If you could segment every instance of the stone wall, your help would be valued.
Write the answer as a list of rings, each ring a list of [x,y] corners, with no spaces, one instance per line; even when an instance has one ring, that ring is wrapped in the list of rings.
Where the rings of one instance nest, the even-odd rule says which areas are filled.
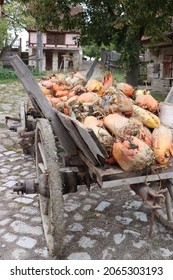
[[[150,48],[146,51],[145,60],[146,61],[148,61],[147,68],[147,81],[152,84],[151,85],[154,90],[162,91],[164,90],[169,91],[172,82],[167,79],[173,77],[173,47],[167,47],[165,46],[161,47]]]

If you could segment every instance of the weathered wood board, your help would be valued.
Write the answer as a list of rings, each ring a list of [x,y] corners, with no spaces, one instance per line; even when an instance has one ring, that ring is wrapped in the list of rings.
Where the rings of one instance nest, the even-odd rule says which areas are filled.
[[[88,128],[78,121],[74,119],[72,121],[79,133],[84,140],[86,144],[87,144],[89,148],[96,158],[97,158],[99,154],[100,157],[108,157],[108,154],[104,147],[102,146],[97,137],[93,131],[93,130]]]
[[[23,62],[18,55],[15,55],[11,57],[11,63],[13,67],[15,70],[16,74],[22,83],[34,107],[39,111],[42,116],[48,119],[51,123],[51,125],[55,134],[58,138],[61,144],[68,155],[77,155],[78,151],[76,146],[73,140],[58,118],[54,109],[49,103],[47,99],[43,94],[38,84],[35,80],[32,74],[29,70],[28,68]]]
[[[86,127],[76,120],[69,117],[57,111],[57,114],[65,128],[66,128],[73,139],[79,150],[83,152],[87,159],[95,165],[102,165],[105,157],[109,156],[108,155],[106,151],[101,145],[92,130],[87,129]]]
[[[173,86],[172,86],[168,94],[167,95],[167,96],[164,101],[165,102],[169,103],[173,103]]]
[[[83,154],[80,154],[80,156],[85,162],[92,173],[96,176],[98,184],[103,188],[107,188],[112,187],[121,186],[133,184],[145,183],[153,181],[157,181],[167,179],[172,179],[173,177],[173,168],[171,165],[170,167],[166,169],[161,170],[163,169],[158,170],[158,172],[145,173],[144,170],[133,172],[126,172],[121,169],[118,165],[113,166],[113,167],[106,166],[100,167],[102,166],[94,166],[85,158]]]

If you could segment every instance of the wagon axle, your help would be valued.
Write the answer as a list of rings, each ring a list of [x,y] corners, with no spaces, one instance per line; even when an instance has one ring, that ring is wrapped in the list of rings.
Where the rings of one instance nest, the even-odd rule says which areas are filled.
[[[13,189],[13,191],[18,193],[18,195],[21,191],[21,194],[31,194],[38,193],[44,196],[45,197],[50,198],[50,192],[48,186],[48,173],[46,170],[45,173],[41,174],[40,175],[38,179],[28,179],[19,181]],[[70,167],[63,167],[65,168],[60,168],[60,172],[62,183],[62,190],[63,194],[65,194],[71,192],[76,192],[77,190],[77,186],[81,184],[85,184],[85,174],[83,171],[79,171],[78,168]]]
[[[49,189],[47,186],[48,182],[47,181],[47,176],[46,174],[42,174],[41,176],[40,174],[39,180],[35,179],[28,179],[19,181],[13,189],[13,191],[18,193],[18,195],[21,191],[21,194],[33,194],[38,193],[47,198],[50,198],[50,194]]]
[[[33,194],[37,192],[39,184],[37,180],[35,179],[26,179],[28,180],[19,181],[13,189],[13,191],[18,193],[18,195],[21,191],[21,194]]]

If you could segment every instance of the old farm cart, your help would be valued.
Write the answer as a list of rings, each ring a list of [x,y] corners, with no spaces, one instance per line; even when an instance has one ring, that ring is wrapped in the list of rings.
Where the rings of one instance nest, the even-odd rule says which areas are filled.
[[[173,216],[172,212],[173,190],[173,166],[156,172],[144,173],[143,171],[138,173],[128,173],[123,171],[117,166],[109,167],[104,164],[104,160],[107,156],[107,153],[98,140],[93,131],[88,129],[76,120],[57,111],[50,106],[45,96],[43,95],[39,86],[26,66],[17,55],[12,57],[11,63],[26,90],[32,105],[28,110],[26,105],[22,103],[20,109],[19,122],[16,126],[17,131],[24,151],[27,151],[35,142],[35,152],[36,170],[37,178],[34,180],[26,180],[15,187],[15,191],[30,193],[38,192],[39,196],[41,214],[46,241],[51,255],[60,257],[63,249],[63,230],[64,226],[63,217],[63,194],[76,191],[79,185],[84,184],[89,188],[91,183],[96,182],[102,188],[107,188],[128,185],[150,206],[151,210],[158,218],[166,227],[173,228]],[[170,92],[165,101],[169,102],[173,101],[172,92]],[[159,182],[159,189],[152,188],[155,182]],[[63,149],[64,153],[58,153],[59,145]],[[11,117],[7,117],[7,122],[10,118]]]

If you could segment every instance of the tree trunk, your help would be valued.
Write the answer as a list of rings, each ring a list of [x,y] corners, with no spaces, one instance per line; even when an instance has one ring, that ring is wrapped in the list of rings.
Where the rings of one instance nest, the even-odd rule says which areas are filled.
[[[139,64],[140,60],[139,57],[139,53],[138,50],[135,56],[133,61],[131,61],[129,69],[126,73],[126,82],[134,87],[137,87],[138,85],[139,69]]]
[[[3,64],[2,60],[4,59],[7,52],[11,50],[11,49],[18,37],[17,33],[15,36],[15,37],[10,44],[8,44],[6,43],[4,47],[1,49],[0,54],[0,68],[3,68]]]

